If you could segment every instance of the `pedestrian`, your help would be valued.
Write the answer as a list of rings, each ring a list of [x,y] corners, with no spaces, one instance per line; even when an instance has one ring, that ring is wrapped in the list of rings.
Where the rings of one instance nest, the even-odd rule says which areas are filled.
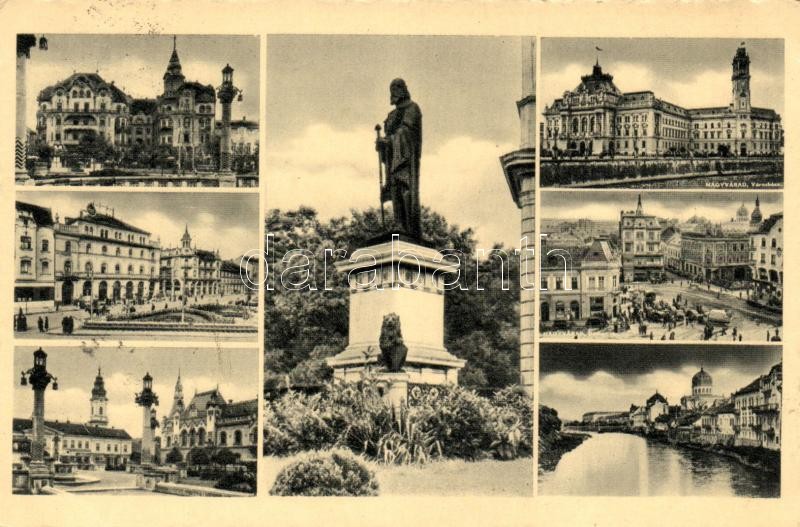
[[[767,333],[767,342],[770,342],[770,331],[768,328]]]
[[[67,318],[68,317],[64,316],[61,321],[62,331],[63,334],[67,334]]]
[[[743,341],[742,340],[742,335],[740,334],[738,338],[739,342]]]
[[[44,326],[45,332],[49,332],[49,317],[45,316],[44,319]]]
[[[654,339],[654,334],[651,330],[650,335],[650,340],[653,341]]]
[[[41,332],[45,331],[44,330],[43,320],[41,316],[39,318],[38,316],[37,324],[38,330]]]

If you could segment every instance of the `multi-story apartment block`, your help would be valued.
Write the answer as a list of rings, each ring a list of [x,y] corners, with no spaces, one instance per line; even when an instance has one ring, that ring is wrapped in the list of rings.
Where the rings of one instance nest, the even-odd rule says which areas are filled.
[[[55,294],[54,274],[56,245],[54,235],[55,223],[50,209],[18,201],[16,205],[14,240],[15,264],[14,303],[15,312],[21,309],[27,313],[52,310],[54,306]]]
[[[179,247],[165,249],[162,253],[160,273],[163,291],[170,298],[181,298],[221,294],[221,270],[222,264],[218,252],[198,249],[192,245],[192,239],[187,226]]]
[[[593,317],[606,315],[610,318],[618,315],[620,288],[620,258],[607,240],[595,240],[588,245],[567,247],[553,247],[548,243],[545,248],[546,255],[543,259],[541,271],[540,304],[540,322],[546,322],[561,320],[583,320]]]
[[[58,266],[55,273],[56,283],[56,301],[62,304],[71,304],[79,295],[87,300],[135,301],[139,302],[147,300],[159,294],[159,265],[161,254],[160,243],[152,238],[150,233],[116,218],[112,211],[100,211],[91,203],[75,218],[66,217],[64,222],[56,225],[56,251],[58,255]]]
[[[782,300],[783,286],[783,212],[771,215],[754,229],[750,235],[751,269],[752,279],[755,286],[757,295],[773,299],[773,303],[779,304]]]
[[[717,226],[703,232],[686,232],[681,235],[681,251],[683,266],[682,271],[686,273],[691,277],[709,281],[721,280],[725,281],[746,280],[749,274],[750,250],[750,241],[747,233],[725,231]]]
[[[641,196],[639,194],[636,211],[620,211],[619,238],[621,246],[622,262],[622,281],[627,282],[642,281],[662,277],[664,264],[661,242],[661,224],[655,216],[644,214]]]

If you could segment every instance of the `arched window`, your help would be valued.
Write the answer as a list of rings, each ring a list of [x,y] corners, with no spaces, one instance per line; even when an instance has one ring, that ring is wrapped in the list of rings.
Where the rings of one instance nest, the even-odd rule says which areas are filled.
[[[107,252],[107,246],[103,245],[101,248],[101,252],[104,254],[108,253]]]
[[[64,263],[64,272],[66,273],[70,273],[72,270],[72,264],[71,260],[66,260]]]
[[[134,270],[133,272],[133,265],[129,265],[128,268],[128,274],[133,274]]]
[[[242,444],[242,433],[239,429],[234,432],[234,445],[238,446]]]
[[[49,240],[45,239],[43,239],[41,245],[41,251],[44,252],[48,252],[49,250]]]
[[[84,265],[86,273],[87,272],[91,272],[93,268],[92,266],[92,262],[86,262],[85,267]]]
[[[119,264],[115,264],[115,273],[119,274],[120,272],[120,266]]]
[[[222,446],[226,446],[227,444],[227,434],[225,431],[221,431],[219,435],[219,445]]]

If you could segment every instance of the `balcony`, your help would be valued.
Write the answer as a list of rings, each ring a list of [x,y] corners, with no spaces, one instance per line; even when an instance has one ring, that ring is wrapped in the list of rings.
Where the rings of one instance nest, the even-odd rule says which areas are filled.
[[[778,403],[765,403],[752,407],[751,411],[755,413],[778,413],[780,410]]]

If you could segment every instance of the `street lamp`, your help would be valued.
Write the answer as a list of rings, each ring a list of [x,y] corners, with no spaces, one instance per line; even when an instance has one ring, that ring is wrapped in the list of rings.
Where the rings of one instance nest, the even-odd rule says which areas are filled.
[[[58,389],[57,378],[47,371],[46,365],[47,361],[47,355],[40,346],[33,354],[33,367],[21,373],[20,384],[26,387],[29,383],[34,391],[34,400],[32,416],[32,426],[31,457],[29,469],[29,489],[36,494],[44,485],[52,484],[52,476],[50,468],[44,463],[45,439],[44,431],[45,391],[52,380],[53,391]]]

